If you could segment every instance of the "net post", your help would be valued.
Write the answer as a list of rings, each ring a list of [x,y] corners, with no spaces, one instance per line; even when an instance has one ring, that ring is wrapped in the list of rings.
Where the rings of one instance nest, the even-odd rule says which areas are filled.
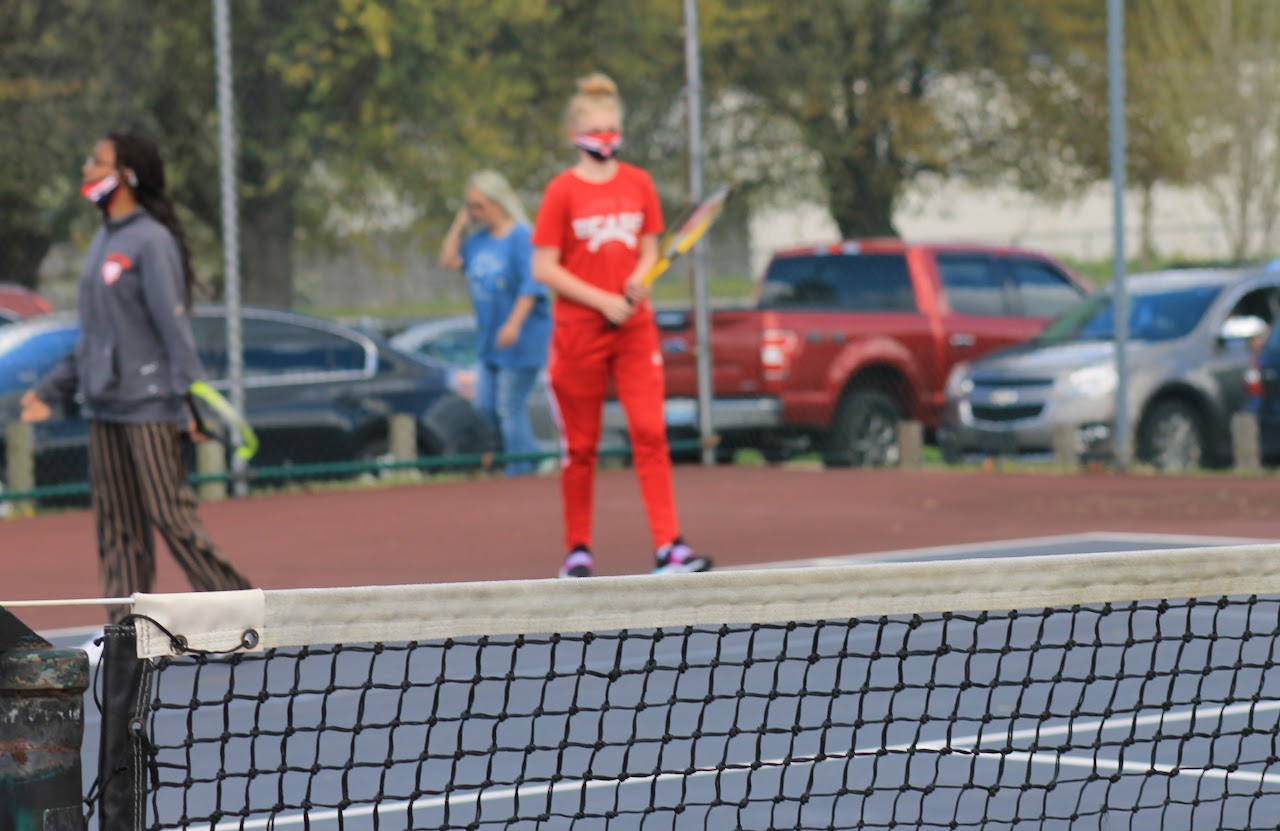
[[[81,747],[84,727],[83,700],[89,677],[87,656],[81,650],[56,648],[0,606],[0,831],[80,831],[84,828]]]
[[[105,626],[102,658],[99,671],[102,675],[102,716],[99,755],[99,831],[141,827],[143,807],[138,803],[138,773],[145,759],[145,724],[137,708],[141,706],[139,692],[145,682],[146,663],[137,659],[136,630],[131,622]]]

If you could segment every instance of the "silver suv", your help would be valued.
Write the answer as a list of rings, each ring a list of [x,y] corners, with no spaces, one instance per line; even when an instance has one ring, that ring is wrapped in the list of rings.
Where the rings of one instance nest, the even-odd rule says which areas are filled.
[[[1137,460],[1164,470],[1175,470],[1231,464],[1230,417],[1244,404],[1244,375],[1250,360],[1248,339],[1280,316],[1280,269],[1273,266],[1223,269],[1178,269],[1130,276],[1126,282],[1130,302],[1126,359],[1129,414]],[[1109,288],[1084,299],[1058,317],[1036,339],[957,366],[948,378],[943,419],[936,438],[945,458],[954,462],[970,452],[1023,454],[1052,453],[1055,435],[1068,427],[1077,454],[1104,458],[1112,454],[1117,382],[1115,359],[1113,291]]]

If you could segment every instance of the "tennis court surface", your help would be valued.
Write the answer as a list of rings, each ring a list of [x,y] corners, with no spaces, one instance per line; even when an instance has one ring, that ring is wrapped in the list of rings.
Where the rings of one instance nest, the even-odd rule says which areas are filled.
[[[1275,661],[1280,612],[1280,545],[1146,535],[1081,535],[883,553],[872,562],[805,563],[806,568],[742,569],[674,577],[639,576],[138,597],[135,626],[112,631],[98,684],[105,709],[107,751],[100,812],[139,828],[536,828],[540,829],[867,828],[1273,828],[1280,813],[1280,686]],[[99,714],[88,705],[85,778],[97,775]]]

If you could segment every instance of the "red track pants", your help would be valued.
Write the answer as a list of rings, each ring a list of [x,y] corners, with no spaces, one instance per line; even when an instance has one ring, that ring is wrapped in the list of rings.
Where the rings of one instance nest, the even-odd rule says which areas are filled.
[[[650,314],[643,314],[614,329],[603,317],[596,321],[569,321],[555,325],[549,367],[550,379],[560,413],[562,433],[568,450],[561,476],[566,552],[579,544],[591,548],[595,475],[602,424],[603,406],[611,379],[626,416],[633,460],[655,549],[672,541],[679,533],[664,415],[664,379],[658,332]]]

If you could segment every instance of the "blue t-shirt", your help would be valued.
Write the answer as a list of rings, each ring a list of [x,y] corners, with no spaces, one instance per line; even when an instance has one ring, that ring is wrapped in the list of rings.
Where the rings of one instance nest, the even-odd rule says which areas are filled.
[[[518,224],[503,238],[494,238],[485,227],[465,239],[460,251],[477,322],[480,360],[493,366],[518,367],[542,366],[546,364],[551,330],[551,319],[547,288],[533,278],[531,266],[532,255],[531,230],[527,224]],[[518,298],[531,295],[538,300],[524,322],[517,342],[504,350],[496,347],[497,332],[509,316]]]

